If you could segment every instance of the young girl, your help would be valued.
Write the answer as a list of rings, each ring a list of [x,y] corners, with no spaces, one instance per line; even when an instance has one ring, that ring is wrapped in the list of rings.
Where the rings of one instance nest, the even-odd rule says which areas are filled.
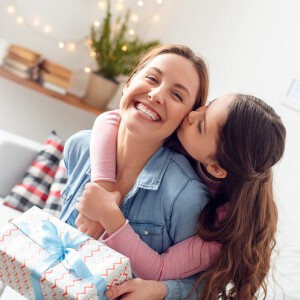
[[[218,295],[223,299],[255,299],[260,286],[267,294],[266,277],[270,267],[271,253],[275,244],[275,235],[277,220],[277,211],[272,192],[272,166],[278,162],[284,152],[285,128],[272,108],[260,100],[251,96],[235,94],[220,98],[209,105],[189,114],[177,132],[178,137],[186,151],[201,164],[198,167],[201,177],[211,186],[211,192],[215,195],[200,215],[198,226],[198,236],[182,242],[170,248],[168,252],[161,255],[154,253],[148,246],[144,245],[126,222],[115,201],[118,197],[118,193],[110,194],[95,184],[88,184],[77,206],[78,210],[88,217],[101,223],[110,237],[105,240],[109,246],[126,255],[131,259],[134,273],[149,278],[161,279],[165,278],[184,277],[207,268],[206,272],[198,280],[207,280],[200,299],[218,299]]]

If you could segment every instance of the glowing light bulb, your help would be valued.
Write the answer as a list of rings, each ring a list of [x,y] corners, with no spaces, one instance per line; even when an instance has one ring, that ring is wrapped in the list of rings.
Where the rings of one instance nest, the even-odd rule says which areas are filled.
[[[126,47],[128,46],[124,45],[122,47],[122,51],[126,52],[128,48]]]
[[[40,23],[41,22],[37,19],[35,19],[33,23],[33,24],[36,28]]]
[[[141,7],[144,5],[144,2],[140,0],[138,2],[137,0],[137,5]]]
[[[7,8],[7,12],[11,14],[13,14],[15,11],[15,7],[13,6],[8,6]]]
[[[162,4],[162,0],[157,0],[157,4]]]
[[[98,6],[100,9],[104,9],[106,7],[106,3],[104,1],[100,1],[98,2]]]
[[[160,20],[160,16],[161,15],[157,14],[153,16],[152,19],[154,22],[159,22]]]
[[[84,70],[85,73],[90,73],[91,72],[91,68],[89,67],[85,67]]]
[[[44,26],[44,27],[43,31],[44,29],[44,33],[48,34],[48,33],[52,32],[52,30],[51,26],[48,25]]]
[[[94,21],[94,23],[93,23],[95,27],[99,27],[101,23],[98,21]]]
[[[124,7],[122,3],[117,3],[116,5],[116,9],[117,11],[121,11],[125,8]]]
[[[64,42],[60,42],[59,41],[58,46],[60,49],[64,48],[65,45]]]
[[[68,50],[71,52],[73,52],[75,50],[76,46],[74,43],[70,43],[68,46]]]
[[[132,29],[130,29],[128,33],[130,33],[128,34],[132,36],[135,35],[135,31]]]
[[[18,16],[16,20],[18,24],[23,24],[24,22],[24,18],[22,16]]]
[[[136,15],[132,15],[131,18],[131,19],[133,22],[137,22],[139,19],[138,15],[134,14]]]

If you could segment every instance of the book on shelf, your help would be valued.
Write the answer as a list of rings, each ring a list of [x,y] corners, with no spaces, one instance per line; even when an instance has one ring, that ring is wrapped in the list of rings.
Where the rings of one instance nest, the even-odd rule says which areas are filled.
[[[43,87],[49,90],[53,91],[62,95],[66,95],[67,93],[67,89],[53,83],[46,81],[41,80],[40,83]]]
[[[33,63],[39,61],[41,58],[41,54],[36,52],[32,50],[19,45],[13,44],[9,46],[8,53],[11,54],[12,54],[25,60]]]
[[[20,70],[25,71],[30,71],[36,69],[38,70],[38,66],[37,65],[33,66],[30,66],[22,61],[19,60],[11,57],[12,56],[6,56],[4,59],[4,64],[9,65]]]
[[[70,86],[71,82],[71,81],[64,78],[58,76],[52,73],[49,73],[43,70],[40,70],[39,75],[39,79],[42,81],[47,81],[57,85],[66,89]]]
[[[46,59],[45,59],[41,62],[40,66],[41,70],[43,70],[49,73],[53,74],[57,76],[65,79],[69,81],[71,81],[72,75],[72,71],[69,69],[51,61]]]
[[[37,68],[36,70],[29,69],[29,70],[20,69],[16,67],[5,62],[4,63],[2,66],[3,68],[16,76],[21,78],[23,79],[36,80],[38,77],[38,72]]]
[[[8,52],[5,58],[7,58],[10,62],[11,60],[19,62],[24,65],[31,68],[38,66],[38,65],[40,62],[40,60],[34,61],[30,61],[26,59],[22,58],[24,57],[18,57],[20,56],[16,55],[13,53]]]

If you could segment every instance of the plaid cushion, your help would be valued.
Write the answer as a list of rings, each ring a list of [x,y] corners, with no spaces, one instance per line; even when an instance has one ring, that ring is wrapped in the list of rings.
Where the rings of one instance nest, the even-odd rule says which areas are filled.
[[[43,208],[48,197],[51,184],[52,184],[59,162],[62,159],[63,145],[62,139],[53,131],[47,139],[42,149],[38,154],[35,160],[29,168],[23,178],[22,182],[13,187],[11,192],[4,200],[4,204],[11,207],[24,212],[25,211],[35,205],[41,208]]]
[[[48,213],[53,215],[57,217],[59,217],[61,210],[62,206],[62,202],[61,191],[67,181],[67,178],[66,171],[63,159],[60,162],[56,172],[55,175],[52,185],[51,184],[49,195],[47,200],[43,209],[44,210]]]

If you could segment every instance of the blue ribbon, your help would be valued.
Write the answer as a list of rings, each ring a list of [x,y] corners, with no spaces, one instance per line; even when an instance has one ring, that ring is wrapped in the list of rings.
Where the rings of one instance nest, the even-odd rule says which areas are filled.
[[[62,238],[59,237],[59,233],[55,225],[50,221],[46,220],[42,220],[42,230],[39,232],[32,231],[26,222],[15,220],[10,221],[34,241],[47,251],[50,255],[49,257],[40,263],[31,272],[32,283],[36,300],[40,300],[44,299],[41,290],[40,279],[43,273],[61,261],[64,267],[72,271],[76,277],[88,280],[93,283],[97,290],[99,296],[103,296],[105,300],[104,292],[106,291],[106,281],[99,275],[93,275],[88,268],[76,250],[83,243],[91,237],[81,233],[71,240],[69,232],[65,233]]]

